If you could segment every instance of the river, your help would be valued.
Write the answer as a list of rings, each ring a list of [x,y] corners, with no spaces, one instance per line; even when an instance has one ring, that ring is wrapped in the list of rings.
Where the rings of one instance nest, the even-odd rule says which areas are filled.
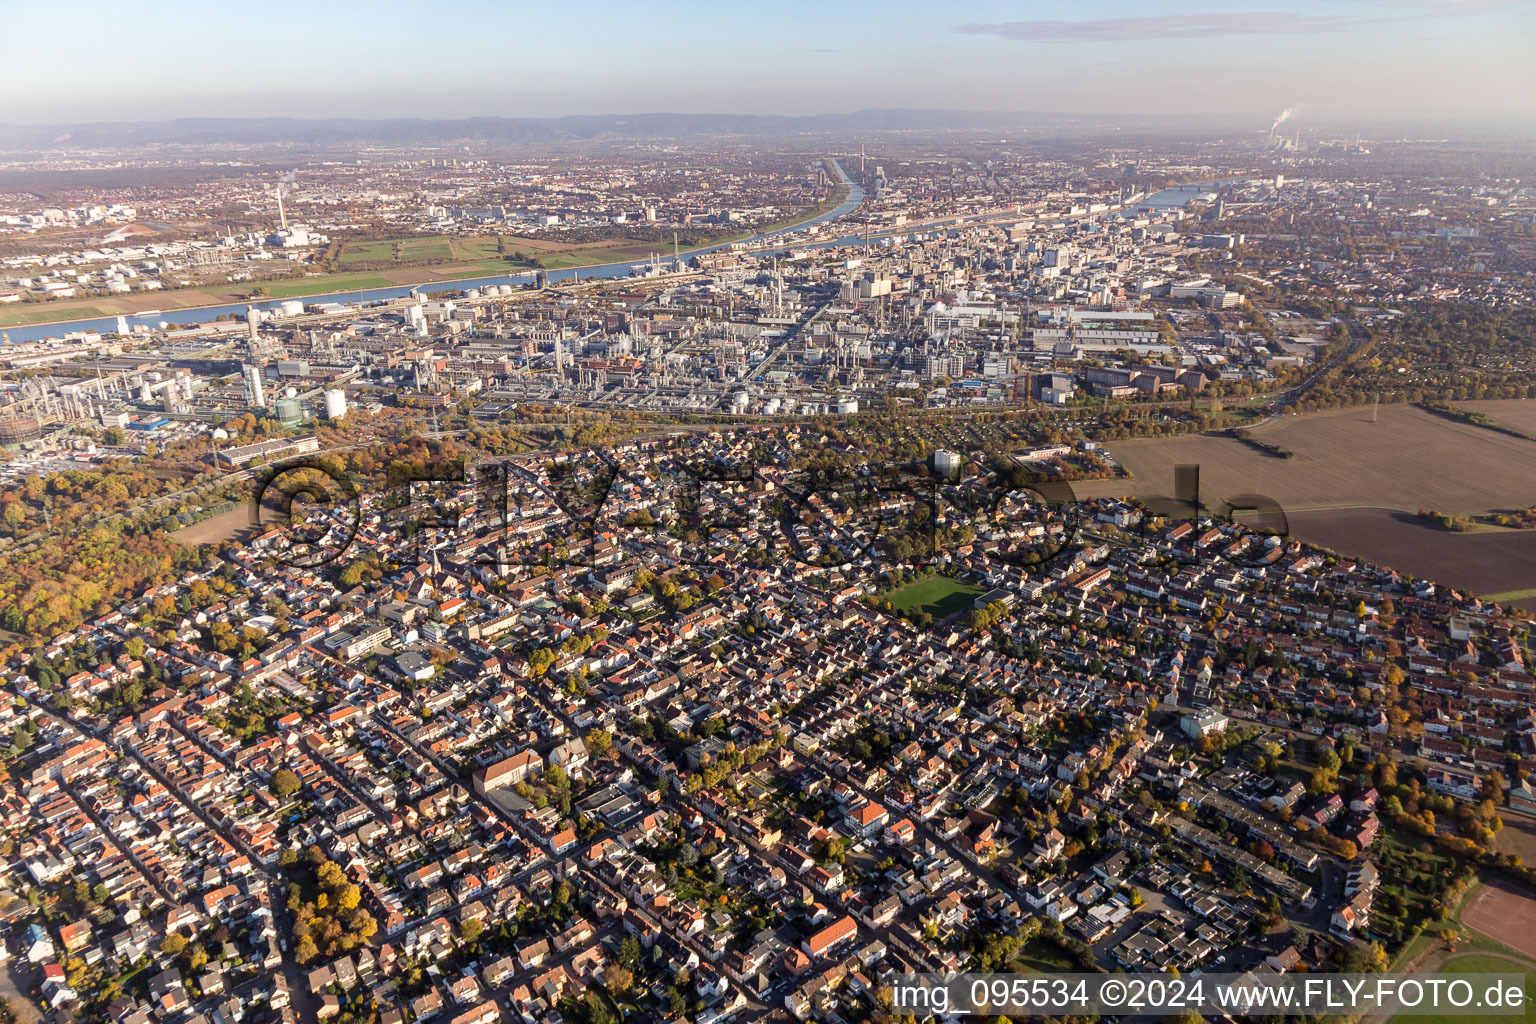
[[[1132,205],[1136,207],[1152,207],[1168,209],[1181,207],[1187,204],[1200,194],[1237,182],[1250,180],[1252,176],[1241,177],[1171,186],[1148,196]]]
[[[248,305],[260,310],[276,309],[282,302],[298,301],[307,305],[321,301],[358,305],[405,297],[413,293],[424,295],[446,291],[459,291],[495,285],[526,285],[535,282],[535,272],[317,294],[138,314],[124,314],[128,324],[155,327],[162,323],[185,327],[207,323],[229,313],[243,317]],[[692,256],[724,249],[732,245],[752,245],[766,239],[790,234],[843,216],[859,207],[865,197],[862,188],[848,177],[838,160],[832,162],[843,183],[851,188],[847,199],[833,210],[798,223],[740,240],[690,250],[683,256]],[[71,333],[93,331],[104,333],[117,331],[117,316],[112,316],[35,325],[20,325],[3,331],[12,344],[61,337]],[[550,284],[571,279],[614,279],[629,275],[637,261],[627,261],[544,272]]]

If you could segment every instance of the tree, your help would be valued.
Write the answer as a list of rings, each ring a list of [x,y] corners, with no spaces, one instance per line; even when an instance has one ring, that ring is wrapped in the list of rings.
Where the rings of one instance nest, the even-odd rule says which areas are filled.
[[[600,758],[606,755],[611,748],[612,736],[607,730],[600,728],[594,728],[585,736],[585,742],[590,755],[594,758]]]
[[[481,922],[474,919],[462,921],[459,929],[461,938],[465,943],[472,944],[480,938],[483,931],[483,926]]]
[[[1343,966],[1345,971],[1351,973],[1372,973],[1384,971],[1389,963],[1385,950],[1379,942],[1355,944],[1345,955]]]
[[[162,941],[160,945],[161,952],[169,956],[178,956],[184,951],[188,943],[186,937],[178,932],[169,932]]]
[[[319,884],[327,891],[333,891],[338,890],[347,883],[347,877],[344,871],[334,861],[326,860],[317,867],[316,873]]]
[[[529,654],[529,664],[531,673],[536,677],[542,676],[555,661],[555,653],[547,647],[541,647]]]
[[[612,964],[607,967],[604,973],[605,986],[611,995],[618,996],[628,991],[633,983],[633,975],[631,971],[618,964]]]
[[[300,964],[307,964],[319,956],[319,950],[314,940],[311,936],[306,935],[300,938],[295,948],[295,957]]]
[[[290,769],[281,769],[273,775],[271,782],[271,792],[281,799],[288,799],[298,792],[302,784],[298,775]]]

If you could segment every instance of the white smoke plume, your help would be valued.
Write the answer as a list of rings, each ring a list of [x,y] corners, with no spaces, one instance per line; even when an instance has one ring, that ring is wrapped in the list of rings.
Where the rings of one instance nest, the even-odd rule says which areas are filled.
[[[1271,134],[1282,124],[1294,117],[1295,107],[1287,107],[1278,114],[1273,123],[1271,129]]]

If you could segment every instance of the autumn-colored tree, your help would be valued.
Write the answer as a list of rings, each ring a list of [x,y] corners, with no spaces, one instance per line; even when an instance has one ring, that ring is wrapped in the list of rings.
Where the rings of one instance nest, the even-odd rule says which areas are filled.
[[[604,970],[604,978],[605,986],[611,995],[619,996],[627,992],[633,984],[633,975],[629,970],[618,964],[611,964]]]
[[[590,755],[595,758],[601,758],[607,754],[611,748],[612,736],[607,730],[600,728],[594,728],[585,736],[585,742]]]

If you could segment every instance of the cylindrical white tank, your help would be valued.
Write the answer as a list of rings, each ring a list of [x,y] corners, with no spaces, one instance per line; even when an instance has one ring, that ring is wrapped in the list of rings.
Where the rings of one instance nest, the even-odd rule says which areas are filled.
[[[324,395],[325,412],[328,419],[335,420],[344,417],[347,411],[347,407],[345,391],[339,388],[325,390]]]

